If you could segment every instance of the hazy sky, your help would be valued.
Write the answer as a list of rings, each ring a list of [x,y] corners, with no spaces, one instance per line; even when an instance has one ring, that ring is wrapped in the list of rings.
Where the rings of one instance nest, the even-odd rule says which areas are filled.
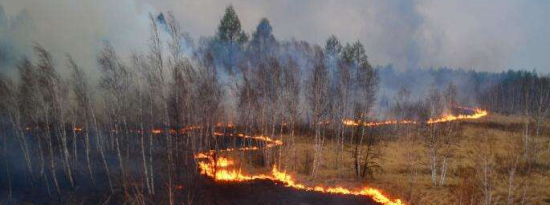
[[[104,40],[108,40],[114,44],[115,48],[127,54],[133,50],[144,49],[148,33],[148,14],[163,11],[173,11],[185,30],[196,40],[201,36],[212,36],[227,4],[234,5],[245,30],[250,33],[262,17],[270,18],[277,39],[289,40],[293,38],[322,44],[329,35],[334,34],[344,41],[360,40],[365,46],[371,62],[376,65],[393,64],[402,69],[414,67],[436,67],[445,66],[490,71],[509,69],[534,69],[546,73],[550,73],[550,1],[546,0],[349,0],[157,0],[0,0],[7,19],[2,19],[0,9],[0,46],[8,46],[18,53],[26,53],[34,41],[42,44],[60,58],[66,53],[74,55],[75,59],[85,66],[95,66],[95,57]]]

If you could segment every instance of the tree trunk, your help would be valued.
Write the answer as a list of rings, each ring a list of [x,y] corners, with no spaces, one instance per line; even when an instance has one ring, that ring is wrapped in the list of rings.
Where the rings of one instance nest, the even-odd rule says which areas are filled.
[[[4,132],[3,139],[3,149],[4,167],[5,165],[8,181],[8,202],[11,201],[12,195],[12,184],[10,170],[8,161],[7,150],[7,141],[8,135],[5,133]]]
[[[103,144],[101,141],[102,135],[101,136],[101,131],[98,124],[97,119],[94,112],[93,107],[90,107],[90,109],[96,133],[95,132],[96,140],[96,145],[99,151],[105,170],[109,185],[110,190],[113,195],[114,193],[114,191],[111,179],[109,167],[106,160],[104,151]]]
[[[86,116],[85,123],[85,128],[84,126],[85,134],[85,147],[86,157],[87,167],[90,175],[90,179],[92,183],[93,186],[95,186],[95,181],[91,164],[90,153],[90,145],[89,126],[88,119]]]

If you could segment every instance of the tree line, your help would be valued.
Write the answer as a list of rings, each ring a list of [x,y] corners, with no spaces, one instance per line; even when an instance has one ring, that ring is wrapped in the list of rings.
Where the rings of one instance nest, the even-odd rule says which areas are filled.
[[[192,155],[197,152],[212,149],[222,149],[228,143],[215,136],[215,132],[240,132],[252,135],[267,135],[292,145],[298,132],[312,133],[314,154],[310,174],[315,177],[322,162],[322,150],[327,139],[337,140],[343,149],[345,143],[359,143],[367,139],[365,128],[352,135],[340,122],[345,118],[367,121],[377,92],[378,75],[369,63],[363,45],[359,42],[342,45],[335,36],[330,37],[324,47],[301,41],[276,41],[268,19],[263,18],[250,37],[242,29],[236,11],[229,5],[214,37],[200,38],[196,48],[172,13],[150,16],[150,35],[145,52],[135,52],[128,58],[122,57],[109,42],[105,42],[96,59],[100,75],[97,85],[90,80],[86,70],[95,68],[83,68],[68,54],[61,64],[40,44],[34,44],[34,58],[23,57],[17,62],[18,80],[0,76],[0,111],[3,158],[2,182],[11,194],[12,190],[40,190],[54,197],[77,187],[93,187],[115,193],[119,193],[136,202],[143,202],[143,196],[166,196],[167,203],[172,204],[182,198],[182,192],[192,196],[191,192],[178,191],[179,184],[193,184],[197,174]],[[267,167],[296,157],[296,151],[263,149],[262,164]],[[190,47],[194,51],[190,54],[184,51]],[[61,73],[63,67],[71,74]],[[359,175],[362,166],[357,166]],[[363,148],[358,145],[355,152]]]
[[[134,52],[129,58],[121,56],[109,42],[105,42],[96,59],[97,68],[83,68],[68,54],[65,59],[54,59],[48,50],[39,44],[34,45],[34,58],[22,57],[17,64],[18,80],[0,75],[0,132],[2,139],[3,176],[0,180],[9,191],[29,188],[46,192],[52,197],[80,187],[89,187],[123,194],[127,199],[137,203],[145,203],[145,196],[156,196],[171,204],[184,200],[191,204],[195,194],[192,189],[179,190],[180,185],[194,185],[198,179],[193,154],[202,151],[242,145],[235,139],[217,138],[215,133],[239,132],[249,135],[263,135],[284,141],[285,146],[277,149],[262,149],[259,164],[270,167],[275,164],[289,170],[296,170],[298,153],[295,145],[299,135],[311,140],[312,155],[306,171],[312,177],[317,177],[322,166],[327,142],[335,143],[336,167],[351,166],[357,179],[370,179],[380,167],[380,141],[389,138],[366,126],[347,126],[341,122],[346,119],[361,122],[373,121],[372,113],[378,99],[380,75],[388,70],[371,67],[364,46],[359,42],[341,43],[336,36],[330,36],[323,46],[295,40],[283,41],[276,40],[268,18],[262,18],[251,36],[243,31],[237,14],[232,6],[228,6],[214,36],[201,38],[196,45],[171,13],[150,16],[150,32],[146,51]],[[510,72],[500,74],[472,72],[463,73],[475,88],[473,94],[483,108],[497,112],[516,112],[532,116],[537,123],[537,136],[540,122],[546,115],[550,99],[548,77],[531,72]],[[410,89],[402,86],[389,104],[391,114],[398,119],[425,120],[438,117],[462,104],[459,93],[463,90],[453,83],[446,82],[442,88],[433,85],[424,97],[413,99]],[[397,132],[410,137],[410,143],[419,142],[410,134],[411,130],[422,132],[422,142],[428,151],[431,178],[434,186],[444,186],[448,165],[453,157],[454,142],[457,125],[452,122],[440,125],[422,125],[418,128],[405,127]],[[411,175],[416,172],[415,151],[411,150],[409,154],[411,164],[407,169]],[[88,69],[98,69],[101,74],[97,84],[86,74]],[[345,157],[353,158],[353,164],[343,164]],[[251,140],[244,143],[266,146]]]

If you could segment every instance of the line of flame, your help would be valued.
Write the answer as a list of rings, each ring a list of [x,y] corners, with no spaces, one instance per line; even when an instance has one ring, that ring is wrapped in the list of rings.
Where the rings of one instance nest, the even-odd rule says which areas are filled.
[[[295,181],[292,176],[283,171],[281,171],[275,166],[272,168],[271,175],[264,174],[252,175],[243,174],[240,170],[227,170],[229,166],[234,164],[234,162],[224,157],[220,157],[215,161],[212,156],[202,155],[209,160],[199,162],[199,166],[201,173],[218,181],[226,181],[239,182],[257,180],[269,180],[281,183],[288,187],[300,190],[334,194],[353,195],[358,195],[370,197],[376,202],[386,205],[405,205],[400,199],[391,199],[376,188],[367,187],[357,190],[351,190],[347,188],[341,187],[308,186]]]
[[[474,111],[474,114],[470,115],[465,115],[461,114],[457,115],[447,115],[440,118],[430,119],[425,123],[430,124],[439,123],[465,119],[477,119],[485,116],[489,113],[487,111],[477,108],[458,107],[458,108],[466,110]],[[350,119],[344,119],[342,121],[344,125],[351,126],[358,126],[360,125],[369,127],[386,125],[401,124],[417,124],[417,121],[407,120],[392,120],[377,122],[365,122],[357,121]],[[183,134],[196,129],[200,129],[200,126],[189,126],[179,130],[179,133]],[[270,139],[270,138],[266,136],[246,136],[242,134],[236,134],[240,137],[262,140],[259,138]],[[150,131],[154,134],[159,134],[164,133],[162,129],[155,128]],[[215,126],[222,127],[226,127],[231,128],[235,126],[230,123],[226,125],[219,123]],[[74,132],[82,132],[82,127],[74,127]],[[172,134],[176,133],[176,129],[171,129],[168,131]],[[214,135],[222,136],[226,134],[220,133],[214,133]],[[326,124],[330,123],[329,121],[325,121],[320,124]],[[26,127],[25,130],[31,130],[31,127]],[[142,133],[142,130],[137,130],[138,133]],[[132,129],[131,132],[135,132]]]
[[[431,124],[440,123],[453,121],[457,120],[474,119],[478,119],[488,115],[488,111],[477,108],[476,109],[468,108],[461,108],[462,109],[474,111],[474,113],[470,115],[461,114],[455,115],[450,114],[444,116],[440,118],[431,118],[424,123]],[[392,120],[377,122],[365,122],[357,121],[350,119],[344,119],[342,121],[344,125],[349,126],[363,126],[370,127],[386,125],[403,124],[417,124],[417,121],[407,120]]]
[[[311,191],[334,194],[355,195],[367,196],[371,198],[376,202],[386,205],[405,205],[400,199],[392,199],[385,195],[378,189],[370,187],[364,187],[357,190],[353,190],[339,186],[337,187],[313,186],[309,186],[296,182],[292,176],[283,171],[281,171],[275,166],[271,169],[271,174],[264,174],[250,175],[244,174],[239,170],[230,170],[229,168],[235,162],[224,157],[216,157],[216,150],[207,150],[209,151],[197,153],[194,158],[198,160],[199,168],[202,174],[212,178],[217,181],[229,181],[238,182],[256,180],[269,180],[281,183],[288,187],[300,190]],[[440,123],[458,120],[473,119],[477,119],[488,115],[487,111],[479,109],[462,108],[474,111],[472,115],[448,115],[435,119],[430,119],[424,123],[430,124]],[[275,146],[280,146],[284,143],[279,140],[275,140],[267,136],[250,136],[242,134],[227,134],[215,132],[214,136],[225,136],[238,137],[265,142],[265,147],[268,149]],[[343,120],[343,123],[348,126],[376,126],[396,124],[417,124],[417,121],[403,120],[404,121],[393,120],[378,122],[365,122],[363,123],[351,120]],[[260,150],[260,148],[256,146],[250,147],[232,148],[217,150],[221,152]]]

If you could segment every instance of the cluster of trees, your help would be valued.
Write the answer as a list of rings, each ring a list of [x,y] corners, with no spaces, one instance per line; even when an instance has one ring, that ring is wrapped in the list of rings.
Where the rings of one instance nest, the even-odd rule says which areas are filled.
[[[377,92],[378,76],[369,63],[363,45],[359,42],[343,45],[332,35],[324,47],[296,41],[280,42],[275,39],[269,21],[263,18],[250,38],[242,29],[234,7],[228,6],[214,37],[202,38],[196,48],[178,23],[172,13],[150,16],[151,29],[147,52],[134,52],[128,60],[121,57],[107,41],[96,59],[101,75],[96,86],[86,75],[87,68],[82,68],[68,54],[61,66],[45,48],[38,44],[34,46],[35,61],[25,57],[18,62],[19,78],[14,80],[0,75],[0,112],[3,159],[2,181],[11,192],[12,188],[34,187],[53,196],[63,193],[64,189],[86,186],[122,193],[135,202],[143,202],[143,195],[159,195],[159,189],[172,205],[186,192],[176,191],[178,184],[192,184],[196,170],[192,156],[199,151],[223,148],[224,139],[214,136],[214,132],[222,131],[231,132],[224,124],[235,124],[237,131],[252,135],[268,135],[282,140],[292,147],[297,129],[311,134],[314,143],[312,147],[314,151],[310,174],[315,177],[322,162],[322,153],[326,139],[339,141],[341,158],[344,154],[344,144],[355,145],[353,155],[356,159],[355,168],[359,177],[369,175],[369,151],[358,145],[369,141],[365,128],[346,128],[340,122],[344,119],[367,121]],[[296,166],[296,149],[278,150],[263,149],[263,164],[267,166],[278,163],[290,168]],[[191,47],[192,54],[183,52]],[[280,154],[284,151],[294,151],[289,154]],[[59,74],[63,70],[70,75]]]
[[[479,106],[490,111],[505,114],[512,114],[529,116],[537,112],[540,117],[547,115],[546,108],[548,105],[546,93],[550,90],[548,81],[549,77],[548,74],[538,73],[536,71],[512,70],[504,71],[499,73],[491,72],[483,72],[458,68],[451,69],[446,67],[425,69],[409,69],[402,71],[397,70],[390,65],[375,68],[379,74],[381,80],[380,85],[381,89],[380,104],[381,108],[391,107],[393,102],[392,97],[398,96],[402,87],[407,88],[414,100],[418,100],[424,96],[433,88],[445,88],[449,83],[453,83],[457,91],[457,101],[466,106],[475,107]]]
[[[521,138],[515,144],[510,146],[510,155],[504,162],[502,166],[496,163],[485,163],[485,168],[490,171],[484,184],[488,192],[492,191],[492,185],[496,183],[497,179],[494,169],[503,169],[506,171],[508,183],[508,191],[507,204],[514,204],[514,196],[520,195],[521,203],[525,203],[533,186],[532,182],[521,180],[521,176],[527,176],[528,178],[538,172],[543,173],[549,169],[550,158],[546,155],[546,159],[541,161],[539,158],[545,154],[550,156],[550,144],[545,145],[544,139],[547,139],[547,134],[542,132],[542,123],[549,116],[550,100],[550,76],[546,75],[540,75],[533,71],[509,71],[498,74],[499,81],[482,93],[485,97],[480,99],[481,104],[495,111],[506,114],[514,114],[524,116],[524,120]],[[484,196],[489,205],[492,199],[490,193]]]
[[[499,80],[491,85],[486,91],[480,93],[479,101],[485,106],[496,112],[507,114],[518,114],[528,116],[532,118],[536,125],[536,135],[539,136],[540,123],[543,118],[547,117],[550,104],[550,77],[546,75],[540,75],[533,71],[509,71],[498,74]]]
[[[150,16],[151,30],[147,52],[133,54],[128,61],[123,60],[107,41],[97,56],[97,62],[101,75],[97,86],[91,85],[85,71],[68,54],[65,65],[70,75],[61,76],[58,65],[47,50],[37,43],[34,47],[36,63],[24,57],[18,62],[19,79],[0,78],[0,108],[3,142],[4,178],[11,196],[12,186],[23,190],[27,187],[35,187],[51,196],[62,194],[64,189],[80,187],[94,187],[114,193],[123,193],[138,203],[143,202],[142,194],[155,195],[156,189],[168,194],[169,204],[174,204],[177,184],[186,184],[197,170],[188,162],[197,151],[210,149],[216,124],[221,122],[223,114],[222,100],[223,93],[212,54],[208,52],[195,58],[189,58],[183,55],[183,42],[186,38],[174,16],[170,13],[166,19]],[[161,39],[161,31],[169,34],[169,39]],[[191,130],[184,129],[193,126]],[[18,164],[25,164],[24,168]]]
[[[532,193],[539,173],[545,173],[548,169],[548,155],[550,147],[547,141],[547,137],[543,130],[542,122],[548,117],[548,106],[550,106],[550,82],[548,76],[526,71],[509,71],[498,73],[465,72],[458,70],[450,73],[459,73],[458,77],[450,78],[446,87],[442,91],[437,88],[442,86],[433,86],[425,97],[415,99],[411,97],[411,91],[403,86],[394,97],[393,101],[388,103],[390,108],[390,113],[398,119],[414,119],[425,120],[432,117],[436,117],[453,110],[464,109],[460,112],[471,112],[467,109],[459,108],[467,98],[459,95],[463,90],[449,81],[458,78],[471,83],[471,87],[476,88],[469,93],[469,98],[477,98],[480,107],[494,113],[523,116],[523,122],[518,126],[504,123],[505,127],[500,128],[511,132],[502,135],[512,135],[503,139],[492,132],[484,131],[476,135],[475,144],[470,147],[461,146],[462,135],[460,131],[461,127],[459,122],[454,122],[431,124],[421,124],[417,126],[400,126],[396,130],[400,139],[411,147],[405,147],[406,171],[410,189],[407,197],[412,200],[412,193],[423,163],[426,162],[430,171],[431,180],[434,187],[441,187],[445,184],[448,173],[455,173],[459,178],[459,182],[453,194],[458,199],[460,204],[492,204],[501,202],[508,204],[528,204],[532,197]],[[454,164],[459,160],[465,161],[463,157],[471,161],[472,165],[465,163],[453,168],[449,168],[450,164]],[[501,152],[496,144],[497,139],[504,140],[505,153]],[[458,149],[472,150],[465,156],[456,156]],[[436,76],[447,71],[432,70],[430,75]],[[496,191],[503,186],[506,190]],[[415,147],[415,144],[422,144],[422,147]]]
[[[455,136],[457,132],[458,126],[458,122],[448,122],[446,123],[435,123],[433,124],[421,123],[416,126],[403,126],[396,129],[398,136],[411,145],[406,151],[408,162],[406,169],[410,182],[412,182],[413,176],[417,175],[420,158],[423,154],[427,157],[433,186],[444,186],[448,167],[453,161],[453,153],[457,140]],[[430,119],[436,119],[447,114],[458,113],[472,113],[472,110],[460,108],[458,91],[456,86],[451,82],[441,90],[436,87],[432,87],[424,98],[417,99],[413,99],[409,89],[402,87],[395,96],[390,109],[391,113],[399,120],[409,120],[413,119],[422,122],[428,121]],[[420,151],[412,148],[417,144],[422,144],[425,149],[426,153],[417,153]]]
[[[298,132],[312,140],[308,173],[313,177],[317,176],[322,166],[327,139],[335,143],[336,167],[352,167],[357,178],[371,178],[379,167],[381,135],[366,126],[347,126],[340,122],[346,119],[362,122],[372,121],[371,115],[377,96],[380,81],[379,72],[384,76],[394,75],[391,70],[371,67],[363,45],[359,42],[342,44],[335,36],[330,36],[323,47],[300,41],[277,41],[268,19],[262,19],[250,37],[243,30],[233,6],[228,6],[214,36],[201,38],[196,47],[193,41],[183,30],[172,13],[150,16],[151,31],[146,52],[135,52],[127,59],[120,56],[112,45],[106,42],[97,57],[97,67],[101,74],[97,84],[86,75],[86,69],[80,67],[69,54],[60,66],[45,48],[38,44],[34,48],[34,61],[24,56],[18,63],[19,78],[14,80],[0,75],[0,132],[3,163],[0,180],[11,192],[12,188],[32,187],[44,191],[53,196],[71,188],[86,186],[122,193],[132,202],[143,203],[144,195],[164,197],[170,205],[182,199],[193,200],[193,189],[179,190],[180,184],[191,185],[197,180],[193,154],[201,151],[222,148],[228,144],[226,139],[214,136],[215,132],[240,132],[249,135],[266,135],[283,141],[285,145],[279,149],[262,149],[261,164],[268,166],[275,164],[286,169],[296,169],[298,153],[295,144]],[[390,113],[398,119],[427,120],[451,112],[464,102],[459,93],[469,89],[478,96],[482,106],[491,111],[524,113],[531,116],[536,123],[538,137],[541,119],[547,115],[550,97],[548,76],[540,77],[531,72],[511,72],[496,74],[456,71],[471,83],[462,83],[473,87],[464,89],[446,81],[443,86],[432,85],[425,98],[413,98],[411,90],[401,87],[390,104]],[[398,132],[411,143],[423,143],[427,153],[433,186],[443,186],[455,146],[456,123],[439,124],[421,124],[415,127],[403,126]],[[407,154],[409,179],[418,172],[418,150],[409,150]],[[428,70],[433,75],[445,80],[449,70]],[[528,149],[530,140],[526,133],[525,157],[534,156]],[[346,164],[344,157],[351,157],[354,163]],[[63,66],[70,74],[62,75]],[[236,124],[229,130],[227,124]],[[412,135],[413,131],[418,131],[419,136]],[[238,146],[234,139],[233,146]]]

